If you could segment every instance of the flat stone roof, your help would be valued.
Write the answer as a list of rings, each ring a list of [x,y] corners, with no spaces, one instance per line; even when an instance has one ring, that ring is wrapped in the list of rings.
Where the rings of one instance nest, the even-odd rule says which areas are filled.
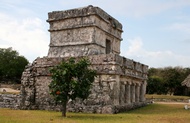
[[[93,5],[88,5],[90,6],[80,8],[70,9],[71,10],[57,11],[49,12],[48,14],[48,18],[47,22],[57,21],[65,19],[80,17],[83,17],[92,15],[96,15],[108,23],[110,23],[111,21],[112,26],[120,30],[122,30],[122,24],[103,10],[101,8],[92,6]]]

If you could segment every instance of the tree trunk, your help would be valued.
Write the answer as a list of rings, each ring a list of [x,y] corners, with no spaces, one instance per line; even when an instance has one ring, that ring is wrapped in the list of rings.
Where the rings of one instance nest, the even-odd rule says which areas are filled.
[[[67,101],[64,101],[62,105],[62,110],[61,108],[62,113],[62,117],[66,117],[66,111]]]

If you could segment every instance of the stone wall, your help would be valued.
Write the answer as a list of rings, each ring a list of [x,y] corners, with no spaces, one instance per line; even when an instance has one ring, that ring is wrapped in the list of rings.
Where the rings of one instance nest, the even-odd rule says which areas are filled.
[[[0,94],[0,108],[10,108],[17,109],[19,107],[20,95],[16,94]]]
[[[91,62],[91,68],[97,70],[98,75],[95,80],[91,89],[91,93],[88,98],[84,101],[77,99],[77,101],[70,101],[68,107],[68,111],[82,112],[101,113],[115,113],[120,111],[124,109],[128,109],[137,107],[141,106],[145,104],[145,99],[147,72],[147,66],[114,54],[105,54],[101,55],[87,56],[87,57]],[[58,110],[59,106],[55,104],[54,100],[52,98],[49,94],[49,90],[48,86],[51,81],[51,77],[49,71],[50,68],[55,65],[68,58],[51,58],[45,57],[43,58],[37,58],[32,64],[27,67],[23,73],[22,80],[21,96],[22,99],[20,105],[22,109],[31,109],[54,110]]]

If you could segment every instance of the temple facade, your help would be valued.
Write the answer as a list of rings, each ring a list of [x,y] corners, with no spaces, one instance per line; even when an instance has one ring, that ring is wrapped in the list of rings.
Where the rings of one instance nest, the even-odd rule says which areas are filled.
[[[148,66],[124,57],[120,56],[120,43],[122,40],[121,36],[122,32],[122,24],[98,7],[91,6],[63,11],[55,11],[48,13],[48,19],[47,21],[50,25],[50,41],[48,55],[42,58],[37,58],[33,63],[28,65],[22,75],[22,82],[20,106],[21,109],[31,109],[54,110],[59,110],[60,108],[53,100],[49,94],[49,90],[48,86],[51,81],[51,77],[49,71],[50,68],[58,64],[65,59],[70,57],[74,57],[78,59],[82,57],[87,57],[91,63],[91,68],[96,70],[98,74],[91,89],[91,93],[87,99],[83,101],[79,99],[69,101],[68,107],[68,111],[77,112],[104,113],[116,113],[140,107],[146,105],[146,101],[145,97],[146,91],[146,85]]]

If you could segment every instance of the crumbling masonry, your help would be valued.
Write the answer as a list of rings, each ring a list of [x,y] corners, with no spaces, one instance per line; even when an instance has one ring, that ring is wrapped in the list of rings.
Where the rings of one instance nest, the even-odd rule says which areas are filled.
[[[54,66],[61,62],[64,58],[73,57],[79,58],[86,56],[91,62],[93,69],[97,70],[98,74],[93,84],[90,95],[87,100],[82,101],[78,99],[75,101],[70,101],[68,105],[68,111],[79,112],[102,113],[115,113],[143,106],[146,104],[145,94],[146,92],[146,83],[148,66],[120,56],[120,46],[122,30],[122,25],[115,19],[98,7],[89,6],[87,7],[63,11],[56,11],[48,13],[48,21],[50,25],[49,33],[50,31],[50,42],[48,56],[41,58],[37,58],[32,64],[28,65],[23,73],[22,78],[21,98],[20,105],[20,109],[31,109],[54,110],[60,110],[59,105],[56,105],[52,98],[49,94],[49,90],[48,86],[51,81],[51,77],[49,73],[50,67]]]

